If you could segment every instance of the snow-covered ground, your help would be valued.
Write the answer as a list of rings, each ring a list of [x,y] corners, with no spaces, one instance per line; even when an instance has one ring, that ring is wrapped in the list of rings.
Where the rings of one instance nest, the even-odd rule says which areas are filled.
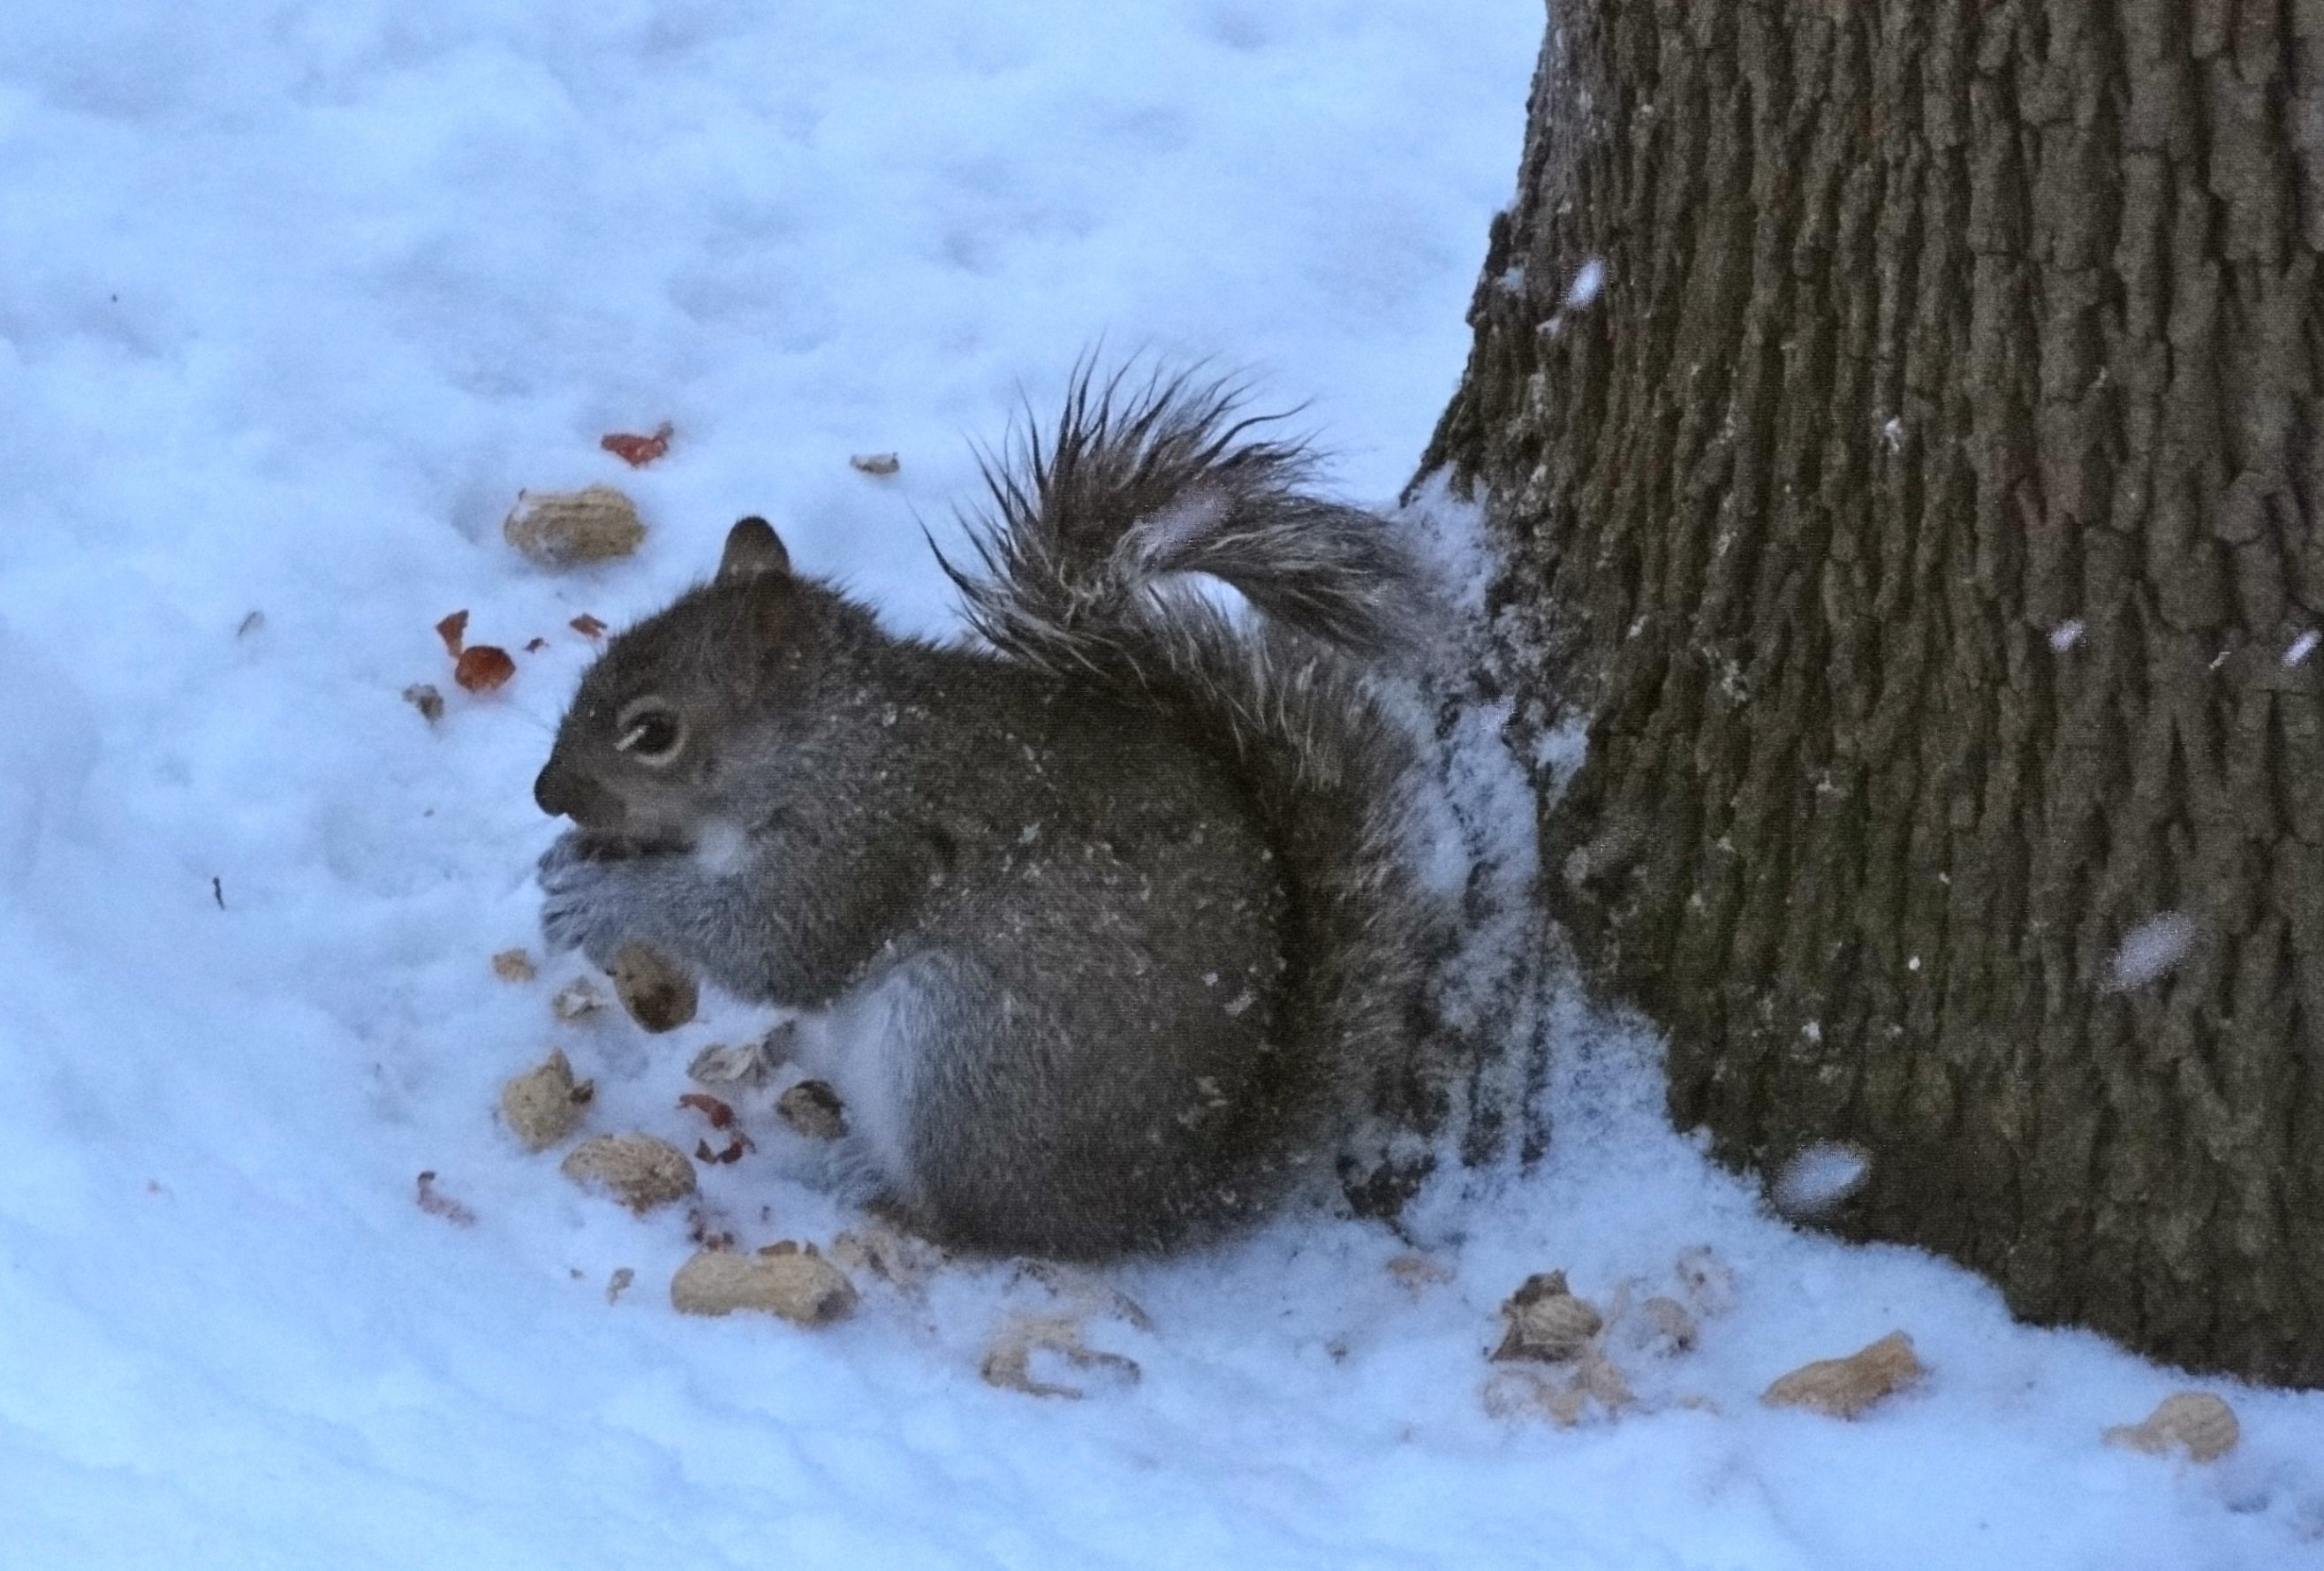
[[[30,2],[0,19],[0,1565],[14,1568],[781,1566],[2278,1566],[2324,1560],[2324,1398],[2234,1389],[2244,1444],[2204,1467],[2100,1445],[2184,1381],[2082,1335],[2016,1328],[1981,1282],[1904,1249],[1852,1250],[1793,1229],[1660,1123],[1652,1043],[1560,1007],[1559,1143],[1543,1171],[1422,1207],[1425,1272],[1379,1228],[1296,1215],[1214,1253],[1106,1272],[1151,1324],[1098,1317],[1090,1335],[1142,1368],[1067,1402],[990,1388],[977,1361],[998,1317],[1058,1293],[1002,1267],[949,1270],[908,1293],[866,1278],[862,1311],[833,1328],[677,1317],[666,1298],[687,1225],[584,1197],[495,1123],[499,1083],[558,1043],[599,1086],[591,1126],[697,1138],[683,1066],[732,1015],[650,1042],[615,1017],[558,1027],[546,1001],[570,966],[512,985],[486,957],[534,938],[530,863],[553,831],[528,798],[559,702],[590,652],[570,617],[630,618],[708,568],[725,522],[762,511],[808,570],[844,577],[905,627],[941,630],[950,614],[915,519],[943,522],[1021,395],[1042,406],[1091,343],[1252,367],[1333,442],[1348,494],[1385,500],[1401,485],[1457,374],[1488,216],[1508,195],[1541,10],[1518,0],[930,0],[748,7],[685,0]],[[1642,1402],[1571,1428],[1486,1410],[1497,1306],[1529,1272],[1560,1267],[1597,1302],[1676,1291],[1675,1257],[1705,1243],[1734,1271],[1737,1302],[1675,1358],[1616,1345]],[[563,578],[532,570],[498,539],[518,489],[623,483],[656,527],[634,562]],[[1929,1382],[1851,1424],[1758,1404],[1773,1376],[1901,1327],[1916,1339]],[[704,1180],[743,1243],[832,1238],[854,1222],[758,1154]],[[432,624],[466,607],[472,638],[520,650],[515,681],[483,700],[455,689]],[[668,459],[632,475],[595,439],[670,420]],[[465,1226],[416,1204],[420,1170],[475,1217]],[[424,680],[450,700],[431,726],[399,694]],[[870,450],[902,456],[889,480],[848,467]]]

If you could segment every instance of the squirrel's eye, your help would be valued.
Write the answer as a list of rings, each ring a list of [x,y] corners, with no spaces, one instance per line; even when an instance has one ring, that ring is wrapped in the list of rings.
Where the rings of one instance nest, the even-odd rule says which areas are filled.
[[[684,743],[684,727],[677,713],[660,705],[643,704],[633,707],[622,716],[615,745],[619,749],[647,763],[665,763],[676,756]]]

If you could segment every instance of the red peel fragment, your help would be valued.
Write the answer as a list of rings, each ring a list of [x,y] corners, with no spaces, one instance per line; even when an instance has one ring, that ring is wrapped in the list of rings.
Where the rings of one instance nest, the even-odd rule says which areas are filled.
[[[611,433],[601,438],[600,448],[619,457],[632,467],[642,467],[667,455],[673,432],[673,426],[666,420],[652,434],[643,436],[626,433]]]
[[[678,1104],[701,1113],[707,1120],[713,1129],[725,1130],[733,1124],[734,1116],[732,1107],[721,1099],[701,1093],[687,1093],[679,1096]]]
[[[491,691],[505,684],[514,675],[516,668],[512,658],[503,649],[491,645],[475,645],[459,652],[455,668],[455,679],[465,689],[473,693]]]

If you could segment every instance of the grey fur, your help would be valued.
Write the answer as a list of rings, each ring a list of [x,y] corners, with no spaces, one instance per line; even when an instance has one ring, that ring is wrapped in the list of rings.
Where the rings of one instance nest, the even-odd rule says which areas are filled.
[[[807,1011],[801,1058],[848,1103],[850,1167],[879,1202],[941,1243],[983,1250],[1081,1257],[1169,1245],[1249,1214],[1337,1152],[1384,1082],[1416,1064],[1425,910],[1398,846],[1407,755],[1354,659],[1392,647],[1411,572],[1379,519],[1309,496],[1304,450],[1256,438],[1223,390],[1152,381],[1133,392],[1081,376],[1055,433],[987,467],[995,510],[975,534],[982,573],[946,564],[991,650],[896,639],[833,588],[796,575],[763,522],[738,524],[718,578],[615,640],[585,679],[536,790],[543,808],[576,820],[541,863],[546,937],[603,963],[627,941],[650,942],[739,996]],[[1176,580],[1193,571],[1231,583],[1262,615],[1256,624],[1224,613]]]

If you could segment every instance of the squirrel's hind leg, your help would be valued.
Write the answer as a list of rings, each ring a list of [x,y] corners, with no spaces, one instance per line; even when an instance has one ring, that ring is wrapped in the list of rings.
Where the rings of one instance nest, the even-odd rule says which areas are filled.
[[[795,1059],[810,1075],[828,1082],[842,1102],[848,1132],[830,1150],[827,1181],[845,1197],[874,1208],[940,1246],[979,1252],[1081,1258],[1113,1254],[1149,1235],[1176,1174],[1138,1174],[1148,1150],[1125,1131],[1124,1114],[1148,1106],[1139,1075],[1099,1073],[1062,1022],[973,959],[931,949],[896,962],[825,1010],[800,1019]]]
[[[827,1008],[798,1016],[788,1055],[808,1076],[830,1085],[842,1104],[845,1131],[830,1151],[829,1176],[834,1187],[858,1203],[884,1205],[910,1216],[920,1210],[926,1186],[912,1160],[922,1143],[915,1138],[916,1095],[928,1057],[941,1051],[946,1030],[964,993],[953,965],[939,954],[909,957],[877,974]]]

